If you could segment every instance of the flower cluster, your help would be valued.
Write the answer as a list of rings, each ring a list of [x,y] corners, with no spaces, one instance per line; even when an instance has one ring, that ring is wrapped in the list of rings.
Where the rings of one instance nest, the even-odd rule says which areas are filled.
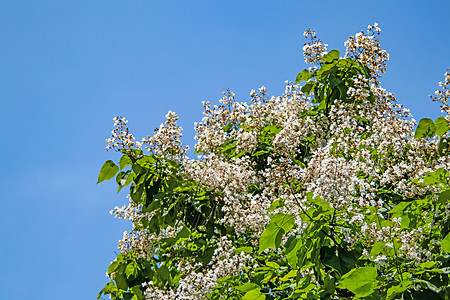
[[[315,64],[319,62],[327,52],[327,44],[322,44],[321,40],[317,38],[316,33],[317,32],[310,30],[312,29],[307,29],[304,33],[305,38],[309,41],[305,43],[304,44],[303,49],[302,47],[304,57],[306,63]]]
[[[166,116],[166,121],[154,130],[154,136],[147,136],[147,138],[143,138],[141,145],[149,152],[153,152],[158,155],[162,156],[166,156],[170,157],[175,158],[183,157],[187,152],[189,148],[188,146],[183,146],[180,139],[182,135],[182,127],[177,125],[178,116],[175,112],[169,111]]]
[[[356,59],[366,66],[368,67],[374,79],[382,76],[380,75],[386,71],[386,63],[389,59],[389,54],[385,50],[381,49],[380,42],[376,35],[379,35],[381,30],[376,22],[374,25],[369,25],[366,33],[362,31],[352,36],[345,42],[346,50],[346,57]]]
[[[448,118],[450,119],[449,114],[450,116],[450,106],[448,102],[448,101],[450,97],[450,68],[444,75],[445,80],[443,81],[445,82],[439,82],[439,86],[441,87],[441,90],[439,90],[435,91],[435,96],[430,96],[433,101],[437,101],[442,103],[441,108],[442,112],[446,113]]]
[[[107,145],[106,150],[114,150],[131,149],[136,147],[140,149],[140,143],[136,142],[134,137],[129,131],[128,127],[126,127],[128,121],[124,118],[120,116],[116,116],[118,117],[114,117],[114,125],[115,129],[110,133],[112,133],[112,137],[106,140]]]

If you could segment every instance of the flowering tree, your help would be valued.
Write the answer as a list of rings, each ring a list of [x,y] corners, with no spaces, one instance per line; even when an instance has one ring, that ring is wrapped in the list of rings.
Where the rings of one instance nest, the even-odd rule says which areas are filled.
[[[450,72],[445,73],[445,81],[432,100],[441,102],[444,115],[436,120],[422,119],[417,127],[408,110],[396,102],[395,96],[382,88],[379,81],[386,68],[387,52],[381,49],[377,36],[380,30],[376,24],[345,41],[346,52],[342,57],[338,50],[329,51],[310,29],[304,33],[308,41],[303,48],[306,62],[313,65],[298,74],[295,82],[288,82],[284,95],[269,98],[264,87],[250,93],[250,103],[236,101],[234,93],[227,91],[218,106],[204,101],[204,118],[196,125],[195,159],[187,158],[188,147],[180,143],[181,131],[176,113],[168,112],[165,123],[139,143],[129,132],[124,117],[115,118],[115,127],[107,147],[123,153],[118,163],[108,160],[101,169],[98,182],[115,178],[119,189],[129,186],[129,204],[111,211],[115,216],[132,221],[133,230],[125,233],[119,244],[120,253],[107,270],[110,281],[100,293],[115,299],[433,299],[450,299],[450,181],[449,120]]]

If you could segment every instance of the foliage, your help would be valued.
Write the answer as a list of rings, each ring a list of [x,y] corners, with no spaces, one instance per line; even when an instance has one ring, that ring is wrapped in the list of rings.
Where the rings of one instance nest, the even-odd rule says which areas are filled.
[[[177,116],[169,111],[166,122],[156,129],[154,136],[137,143],[125,126],[127,120],[117,117],[112,138],[107,140],[109,149],[116,149],[123,154],[118,164],[108,159],[101,169],[98,182],[115,178],[119,189],[129,187],[129,204],[112,212],[117,216],[131,220],[134,228],[119,243],[120,252],[108,269],[109,282],[97,297],[108,295],[113,299],[241,299],[248,300],[299,299],[450,299],[450,209],[449,110],[445,93],[438,92],[433,100],[440,101],[446,117],[420,120],[416,131],[408,110],[397,104],[394,96],[383,89],[378,80],[384,72],[387,53],[378,46],[379,27],[375,25],[347,40],[344,58],[337,49],[326,53],[326,48],[310,29],[305,34],[309,40],[303,49],[308,62],[314,66],[300,72],[294,83],[289,83],[284,95],[267,99],[265,87],[251,93],[251,104],[239,103],[232,92],[225,93],[220,106],[204,102],[205,116],[197,126],[196,158],[189,159],[179,139],[181,130],[176,124]],[[450,75],[446,72],[445,92]]]

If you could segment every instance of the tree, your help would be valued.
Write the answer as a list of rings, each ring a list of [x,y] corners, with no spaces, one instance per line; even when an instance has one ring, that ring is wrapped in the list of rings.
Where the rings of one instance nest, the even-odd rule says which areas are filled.
[[[110,281],[100,293],[118,299],[450,299],[450,204],[449,99],[450,73],[445,73],[445,81],[432,99],[440,102],[445,117],[421,120],[418,127],[407,109],[396,102],[395,96],[382,88],[379,80],[386,69],[387,53],[381,49],[377,36],[380,31],[376,23],[347,40],[345,56],[336,50],[329,51],[310,29],[304,33],[308,40],[303,49],[306,62],[313,65],[298,74],[295,82],[288,82],[283,96],[268,98],[264,87],[250,93],[251,103],[238,102],[231,91],[226,92],[218,105],[204,102],[204,119],[195,125],[197,142],[193,159],[187,158],[187,147],[180,142],[181,131],[176,113],[168,112],[165,123],[155,130],[154,135],[137,142],[126,126],[127,121],[121,117],[115,118],[115,129],[106,147],[123,153],[119,162],[107,161],[101,169],[98,182],[115,178],[119,189],[129,186],[129,204],[113,211],[115,216],[131,220],[133,227],[119,243],[120,253],[107,269]]]

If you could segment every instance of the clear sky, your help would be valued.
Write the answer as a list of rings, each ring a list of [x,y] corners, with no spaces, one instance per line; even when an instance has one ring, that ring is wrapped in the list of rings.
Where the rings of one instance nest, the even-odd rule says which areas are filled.
[[[118,241],[129,227],[127,222],[115,219],[108,213],[114,206],[126,203],[125,194],[116,194],[114,181],[96,185],[98,173],[105,160],[118,158],[117,154],[105,151],[105,139],[110,137],[114,116],[121,115],[129,119],[129,125],[136,137],[144,136],[165,120],[164,116],[170,109],[177,112],[185,129],[184,141],[193,146],[193,122],[201,120],[202,100],[217,101],[227,87],[235,92],[239,100],[248,101],[250,90],[265,85],[270,95],[280,95],[284,90],[284,80],[294,80],[297,73],[305,67],[301,53],[304,30],[311,26],[331,49],[345,50],[343,44],[348,37],[376,22],[380,23],[382,46],[391,54],[387,73],[382,80],[383,86],[397,95],[399,101],[410,108],[416,119],[440,116],[439,106],[428,98],[436,89],[450,63],[450,1],[296,1],[204,0],[177,1],[161,0],[95,0],[83,1],[53,0],[0,0],[0,125],[3,130],[0,152],[3,170],[0,176],[1,203],[0,216],[1,299],[31,300],[52,299],[94,299],[107,281],[105,273],[110,261],[114,259]]]

